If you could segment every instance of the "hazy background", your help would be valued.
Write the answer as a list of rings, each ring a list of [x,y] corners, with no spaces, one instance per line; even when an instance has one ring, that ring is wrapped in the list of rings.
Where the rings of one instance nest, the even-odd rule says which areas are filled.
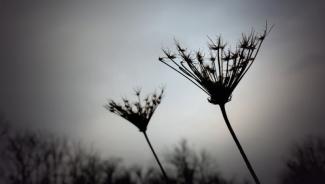
[[[243,1],[222,0],[146,1],[72,1],[55,0],[51,1],[38,0],[29,1],[1,0],[0,8],[0,109],[15,127],[46,130],[91,144],[105,156],[118,156],[124,159],[126,163],[155,164],[143,137],[136,128],[121,118],[106,111],[103,106],[107,98],[118,99],[125,96],[132,97],[134,87],[142,86],[145,94],[166,84],[166,92],[164,100],[155,113],[148,128],[148,133],[160,156],[185,137],[195,149],[205,149],[212,153],[218,161],[220,169],[229,177],[233,176],[250,178],[247,170],[224,123],[219,108],[208,103],[205,94],[178,74],[159,62],[157,58],[162,55],[161,47],[174,47],[173,38],[180,40],[187,48],[206,50],[207,35],[213,37],[221,34],[228,43],[234,45],[243,32],[248,32],[253,28],[262,32],[266,20],[275,26],[271,33],[264,43],[255,63],[234,92],[232,100],[227,105],[230,120],[259,177],[263,183],[274,183],[292,143],[297,142],[307,135],[324,135],[324,119],[325,93],[324,78],[325,36],[324,14],[325,1],[280,0],[272,1],[251,0]]]

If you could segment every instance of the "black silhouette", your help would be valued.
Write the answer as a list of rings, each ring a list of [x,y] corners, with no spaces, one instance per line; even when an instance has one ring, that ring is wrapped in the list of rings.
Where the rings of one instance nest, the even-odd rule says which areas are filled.
[[[49,134],[43,131],[43,133],[26,131],[22,132],[10,128],[7,134],[4,135],[3,144],[5,146],[3,150],[5,154],[0,155],[1,170],[0,175],[0,183],[13,184],[160,184],[164,183],[164,177],[158,170],[151,168],[145,169],[139,166],[126,167],[121,164],[123,160],[116,158],[104,159],[94,151],[86,149],[79,142],[78,144],[70,141],[65,138],[60,138]],[[223,178],[219,172],[214,159],[205,152],[198,153],[188,147],[184,140],[179,145],[174,148],[172,152],[166,154],[166,160],[171,171],[176,174],[169,179],[169,183],[174,184],[183,184],[187,183],[198,184],[233,184],[234,182]]]
[[[291,156],[286,162],[286,167],[281,177],[281,183],[286,184],[305,184],[309,183],[316,184],[321,184],[325,183],[325,142],[322,138],[310,137],[300,145],[296,145],[292,151]]]
[[[231,95],[233,91],[254,62],[263,42],[265,38],[272,28],[268,28],[267,23],[263,34],[257,34],[253,31],[248,35],[243,34],[241,39],[235,50],[226,49],[226,45],[222,41],[220,36],[215,43],[210,38],[209,49],[210,54],[208,58],[202,53],[200,51],[192,52],[181,46],[179,42],[175,41],[176,43],[177,52],[175,53],[165,49],[163,49],[165,56],[163,57],[159,57],[159,61],[160,61],[174,70],[189,80],[207,94],[209,95],[208,101],[212,104],[219,105],[228,128],[244,160],[249,171],[257,184],[261,183],[260,182],[235,134],[227,117],[225,106],[226,103],[231,100]]]
[[[148,144],[161,170],[167,183],[168,183],[168,178],[166,173],[157,155],[156,154],[146,133],[147,127],[152,116],[157,107],[161,102],[162,96],[164,92],[164,89],[161,90],[160,94],[153,93],[152,95],[148,95],[144,100],[142,103],[141,98],[141,89],[136,89],[135,92],[138,99],[138,101],[133,103],[130,103],[128,99],[124,98],[123,99],[123,105],[118,104],[112,100],[107,104],[106,103],[105,108],[111,112],[116,114],[124,118],[130,122],[138,128],[143,133]]]
[[[74,143],[64,138],[60,138],[46,134],[30,132],[21,132],[14,130],[10,130],[10,133],[5,135],[2,143],[6,147],[2,148],[4,154],[0,155],[1,168],[0,183],[17,184],[115,184],[119,183],[128,184],[136,184],[131,177],[132,173],[128,170],[120,166],[120,160],[114,158],[106,160],[102,159],[99,155],[92,151],[88,151],[79,144]]]
[[[199,154],[190,148],[188,146],[186,140],[182,140],[179,145],[175,147],[171,153],[167,154],[167,161],[172,167],[175,171],[176,175],[176,180],[180,184],[211,184],[213,183],[220,184],[234,183],[225,179],[224,179],[218,171],[216,162],[206,151],[201,151]]]

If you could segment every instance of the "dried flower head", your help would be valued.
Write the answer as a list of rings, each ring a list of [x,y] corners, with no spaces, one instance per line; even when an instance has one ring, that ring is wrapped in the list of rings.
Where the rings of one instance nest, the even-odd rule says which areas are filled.
[[[138,128],[141,132],[145,132],[147,128],[147,126],[153,114],[157,107],[161,102],[164,91],[163,87],[160,93],[159,94],[155,92],[151,94],[146,96],[142,101],[141,98],[141,89],[135,89],[135,94],[137,97],[137,101],[133,102],[131,102],[127,99],[126,98],[122,98],[123,103],[121,104],[114,102],[116,101],[110,100],[106,105],[105,103],[104,107],[111,112],[116,114],[124,118],[130,122]]]
[[[175,41],[177,52],[172,52],[163,48],[164,56],[159,58],[160,61],[170,67],[189,80],[202,90],[209,95],[208,101],[213,104],[224,104],[231,100],[231,94],[253,63],[265,38],[272,28],[268,28],[268,25],[266,24],[264,32],[260,34],[258,34],[253,31],[248,35],[243,34],[241,39],[234,50],[226,49],[226,45],[219,36],[215,41],[209,38],[209,56],[207,57],[200,51],[192,52],[181,46],[179,42]]]

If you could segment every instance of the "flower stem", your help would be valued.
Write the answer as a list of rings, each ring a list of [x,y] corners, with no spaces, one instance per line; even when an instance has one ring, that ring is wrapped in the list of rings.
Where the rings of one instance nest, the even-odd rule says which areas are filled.
[[[236,136],[228,119],[225,108],[225,104],[220,104],[220,108],[226,124],[240,152],[242,157],[243,158],[248,169],[256,184],[260,184],[260,182],[257,176],[246,155],[239,141]]]
[[[166,173],[164,169],[163,168],[162,164],[160,163],[159,159],[154,150],[145,131],[143,131],[143,133],[150,148],[159,166],[164,177],[167,184],[168,184],[168,180],[169,181]]]

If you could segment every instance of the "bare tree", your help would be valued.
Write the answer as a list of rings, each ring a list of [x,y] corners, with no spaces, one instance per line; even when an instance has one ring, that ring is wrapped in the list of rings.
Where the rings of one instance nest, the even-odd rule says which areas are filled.
[[[325,143],[324,139],[313,137],[308,137],[304,143],[295,146],[291,153],[291,157],[287,159],[286,164],[286,168],[282,174],[281,181],[284,184],[304,184],[308,183],[317,184],[321,184],[325,183]]]
[[[43,169],[43,176],[42,183],[51,183],[56,184],[65,182],[66,178],[65,172],[66,170],[66,164],[68,157],[68,143],[67,139],[63,138],[58,138],[53,136],[49,136],[42,142],[42,147],[40,151],[40,158],[39,160],[43,163],[38,163],[42,165]]]
[[[206,151],[202,151],[198,154],[193,150],[189,148],[186,141],[182,140],[179,145],[175,147],[173,151],[167,155],[167,159],[169,163],[170,163],[177,173],[176,178],[177,183],[182,184],[225,184],[230,182],[223,178],[218,171],[216,162]]]
[[[111,158],[111,159],[103,161],[103,165],[102,167],[104,175],[103,182],[103,184],[112,184],[114,183],[115,175],[117,174],[121,160],[122,159],[115,158]]]
[[[106,159],[102,159],[99,154],[91,150],[90,151],[81,146],[81,143],[72,145],[69,149],[70,150],[69,157],[67,165],[68,169],[68,173],[69,183],[74,184],[107,184],[126,183],[124,184],[134,183],[134,178],[131,177],[131,172],[127,169],[120,167],[121,159],[115,158]]]
[[[33,181],[31,177],[33,174],[37,169],[35,163],[37,162],[35,159],[35,153],[37,149],[38,144],[37,140],[39,140],[34,136],[36,135],[18,134],[13,136],[9,137],[8,148],[7,146],[8,153],[8,157],[12,163],[11,167],[12,165],[13,172],[10,172],[9,177],[11,183],[19,183],[26,184],[33,183]]]

